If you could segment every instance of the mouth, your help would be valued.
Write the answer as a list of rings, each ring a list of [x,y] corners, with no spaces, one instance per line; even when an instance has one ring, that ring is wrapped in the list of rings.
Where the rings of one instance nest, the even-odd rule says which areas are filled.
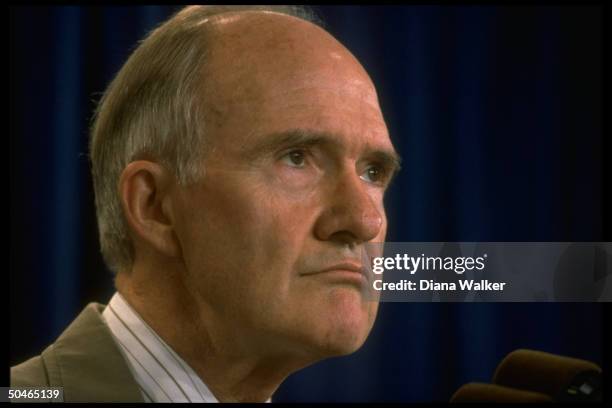
[[[342,283],[355,285],[361,288],[367,283],[367,280],[364,267],[362,265],[350,262],[342,262],[311,273],[305,274],[305,276],[315,276],[330,282],[331,283]]]

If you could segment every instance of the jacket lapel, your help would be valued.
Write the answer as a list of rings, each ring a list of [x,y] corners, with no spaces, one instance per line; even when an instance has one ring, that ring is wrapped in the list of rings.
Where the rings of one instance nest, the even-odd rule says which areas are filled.
[[[64,387],[64,401],[71,402],[144,402],[143,398],[139,388],[118,346],[115,342],[101,315],[105,305],[91,302],[60,336],[55,343],[48,347],[42,354],[48,372],[50,386],[59,386]]]

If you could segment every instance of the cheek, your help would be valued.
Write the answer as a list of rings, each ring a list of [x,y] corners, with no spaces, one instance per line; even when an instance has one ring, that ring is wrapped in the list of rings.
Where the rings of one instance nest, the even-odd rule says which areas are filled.
[[[189,208],[183,222],[185,230],[184,255],[188,269],[194,273],[199,273],[214,277],[217,282],[223,281],[227,287],[247,291],[255,285],[260,287],[282,285],[299,252],[308,231],[309,211],[304,205],[304,201],[278,193],[268,185],[261,183],[242,184],[231,179],[208,187],[190,197],[188,204]],[[220,282],[217,289],[225,293]]]

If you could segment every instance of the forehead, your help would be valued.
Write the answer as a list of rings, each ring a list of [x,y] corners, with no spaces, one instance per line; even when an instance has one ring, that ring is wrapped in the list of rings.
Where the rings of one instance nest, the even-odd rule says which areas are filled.
[[[352,54],[328,33],[313,24],[294,17],[275,13],[253,12],[238,12],[220,16],[210,22],[210,50],[204,70],[204,97],[208,120],[215,131],[225,138],[245,137],[244,126],[248,127],[249,136],[282,132],[288,129],[301,128],[315,129],[331,134],[348,134],[371,138],[388,138],[386,127],[379,106],[375,88],[366,72]]]

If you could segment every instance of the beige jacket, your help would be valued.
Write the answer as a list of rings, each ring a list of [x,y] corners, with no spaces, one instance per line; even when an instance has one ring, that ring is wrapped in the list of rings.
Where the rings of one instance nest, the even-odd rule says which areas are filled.
[[[128,366],[101,315],[105,305],[97,303],[90,303],[59,337],[55,342],[48,347],[40,354],[10,369],[11,387],[33,387],[37,386],[56,387],[63,387],[64,402],[144,402],[140,389],[134,379]]]

